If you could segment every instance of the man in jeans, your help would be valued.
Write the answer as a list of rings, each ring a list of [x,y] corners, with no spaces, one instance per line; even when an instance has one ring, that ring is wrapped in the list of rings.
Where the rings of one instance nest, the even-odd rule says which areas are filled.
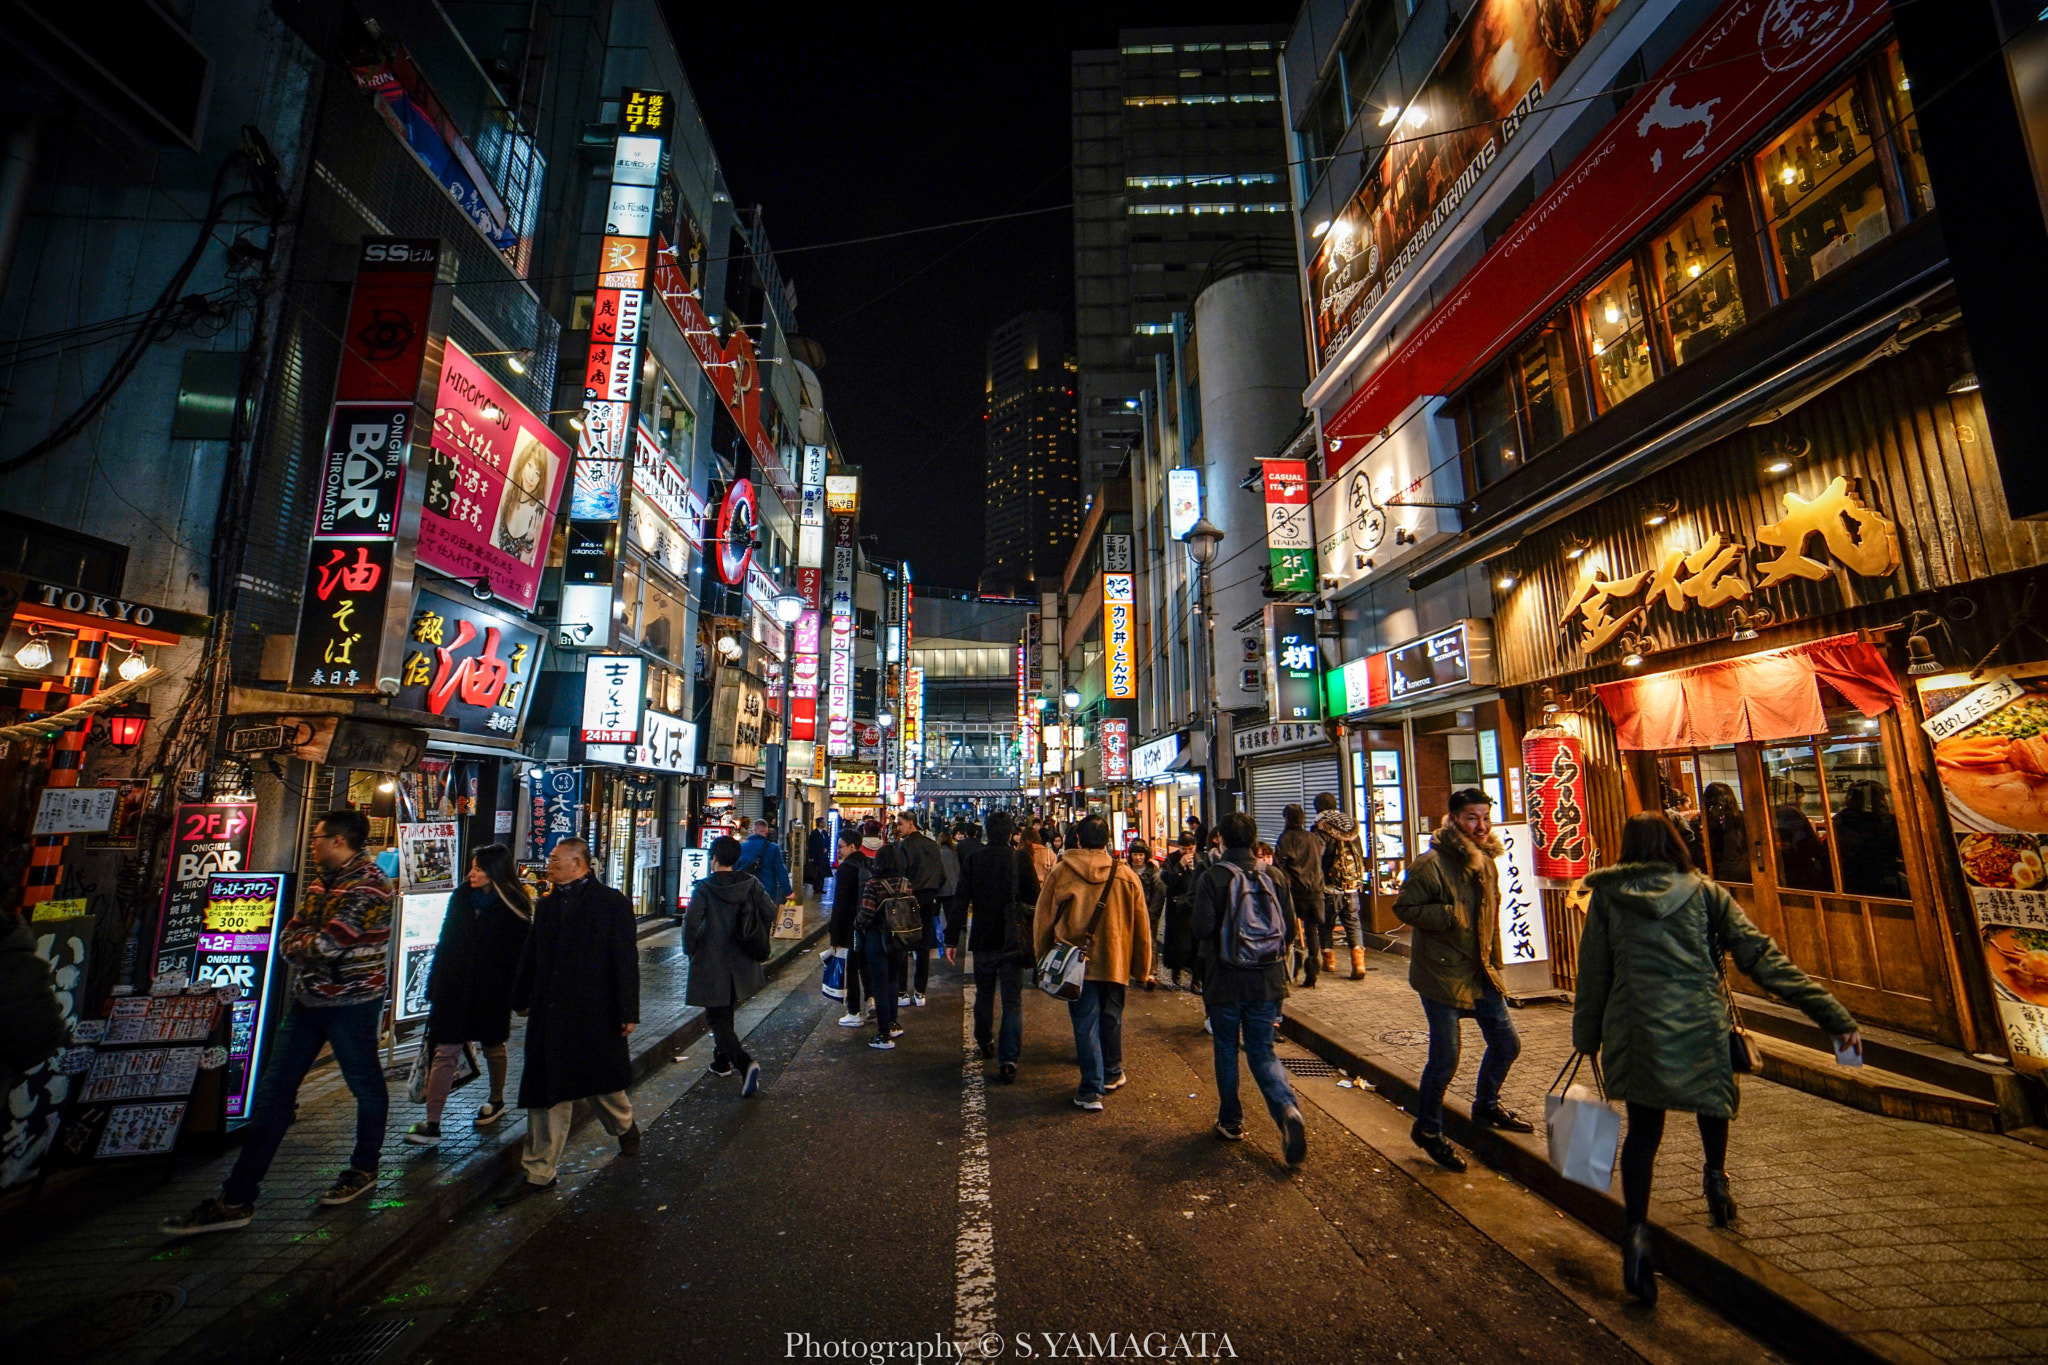
[[[1284,1159],[1291,1165],[1300,1163],[1306,1156],[1305,1130],[1298,1103],[1273,1047],[1282,1001],[1289,995],[1285,949],[1268,965],[1248,968],[1232,965],[1222,956],[1223,932],[1243,879],[1255,879],[1248,889],[1262,888],[1276,900],[1285,917],[1287,941],[1292,941],[1296,926],[1295,907],[1282,879],[1255,865],[1257,826],[1251,815],[1233,810],[1218,822],[1225,850],[1218,862],[1201,871],[1195,881],[1192,917],[1192,936],[1204,963],[1204,1002],[1210,1019],[1219,1096],[1219,1116],[1214,1132],[1221,1141],[1243,1140],[1243,1112],[1239,1101],[1238,1054],[1240,1035],[1251,1072],[1281,1133]]]
[[[909,880],[918,899],[925,932],[917,944],[904,950],[905,968],[898,982],[899,1004],[920,1007],[926,1004],[930,953],[937,943],[937,923],[941,910],[941,890],[946,876],[937,843],[920,829],[915,813],[905,808],[897,817],[898,874]]]
[[[1463,1018],[1476,1017],[1487,1046],[1478,1076],[1474,1123],[1520,1133],[1533,1132],[1533,1125],[1499,1104],[1499,1091],[1521,1047],[1505,1004],[1498,922],[1500,900],[1496,860],[1505,850],[1491,828],[1491,798],[1475,787],[1452,793],[1449,812],[1427,851],[1412,864],[1393,908],[1396,916],[1415,929],[1409,980],[1420,996],[1430,1033],[1428,1058],[1421,1079],[1412,1139],[1443,1168],[1463,1172],[1467,1164],[1442,1134],[1443,1096],[1459,1065]]]
[[[966,948],[971,952],[975,984],[974,1029],[980,1056],[996,1058],[1001,1081],[1014,1082],[1021,1053],[1023,976],[1030,968],[1028,943],[1021,942],[1024,920],[1017,919],[1019,933],[1013,936],[1009,930],[1020,903],[1027,911],[1036,904],[1039,886],[1028,856],[1011,845],[1011,818],[1001,811],[989,818],[989,846],[979,849],[964,863],[962,901],[966,907]],[[1003,1005],[999,1047],[995,1010],[998,994]]]
[[[1152,942],[1143,885],[1128,864],[1109,855],[1109,825],[1098,816],[1088,816],[1072,827],[1068,848],[1040,889],[1034,916],[1034,961],[1041,958],[1059,941],[1082,946],[1087,950],[1086,978],[1080,998],[1069,1002],[1081,1077],[1074,1103],[1084,1111],[1102,1111],[1104,1094],[1122,1087],[1128,1081],[1123,1068],[1121,1022],[1128,980],[1150,977]]]
[[[295,1117],[298,1089],[325,1043],[357,1103],[356,1137],[350,1164],[319,1199],[326,1206],[350,1203],[375,1185],[388,1110],[388,1096],[376,1044],[387,987],[387,952],[391,926],[391,886],[365,850],[369,821],[359,810],[327,812],[316,824],[310,847],[319,870],[279,938],[279,952],[295,970],[291,1002],[271,1044],[269,1062],[239,1156],[219,1195],[160,1225],[163,1234],[177,1236],[244,1227],[252,1221],[260,1184]]]

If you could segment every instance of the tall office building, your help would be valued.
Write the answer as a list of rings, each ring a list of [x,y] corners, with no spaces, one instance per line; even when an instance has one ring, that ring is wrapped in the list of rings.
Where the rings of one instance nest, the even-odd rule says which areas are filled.
[[[986,503],[983,592],[1024,592],[1036,581],[1057,579],[1078,532],[1081,504],[1075,419],[1075,363],[1067,346],[1065,320],[1053,312],[1034,310],[1001,325],[992,334],[988,345]]]
[[[1286,124],[1279,107],[1278,63],[1286,29],[1279,25],[1123,30],[1116,50],[1078,51],[1072,57],[1072,117],[1082,498],[1116,470],[1141,433],[1137,396],[1153,384],[1153,356],[1171,352],[1173,313],[1188,311],[1220,256],[1258,255],[1264,263],[1293,267]]]

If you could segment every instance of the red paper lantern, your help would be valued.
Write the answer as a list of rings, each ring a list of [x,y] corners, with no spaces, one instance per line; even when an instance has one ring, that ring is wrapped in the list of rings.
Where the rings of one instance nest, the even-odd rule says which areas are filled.
[[[1580,878],[1592,869],[1583,749],[1578,737],[1560,728],[1545,728],[1529,732],[1523,744],[1527,783],[1527,807],[1532,835],[1535,870],[1539,877],[1566,880]]]
[[[140,743],[151,715],[147,706],[128,706],[113,709],[106,714],[110,741],[115,747],[125,749],[133,748]]]

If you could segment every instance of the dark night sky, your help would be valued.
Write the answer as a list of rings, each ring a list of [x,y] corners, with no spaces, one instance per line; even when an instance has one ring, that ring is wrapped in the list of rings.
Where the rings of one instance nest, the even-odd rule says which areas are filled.
[[[825,398],[846,455],[865,471],[863,532],[878,536],[882,555],[908,559],[919,583],[972,588],[981,566],[985,338],[995,325],[1029,308],[1073,311],[1071,216],[1064,210],[977,228],[952,229],[863,246],[808,252],[791,248],[1070,201],[1069,62],[1073,49],[1115,46],[1117,29],[1201,23],[1288,23],[1297,11],[1293,0],[1087,5],[878,7],[761,5],[691,6],[674,14],[689,76],[737,202],[760,202],[785,277],[797,283],[799,327],[826,347]]]

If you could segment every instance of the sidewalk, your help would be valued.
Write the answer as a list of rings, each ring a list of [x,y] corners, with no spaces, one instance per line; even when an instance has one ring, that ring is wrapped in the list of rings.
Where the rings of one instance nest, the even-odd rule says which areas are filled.
[[[1652,1213],[1677,1274],[1719,1280],[1721,1292],[1762,1293],[1885,1360],[2048,1361],[2048,1153],[2010,1138],[1874,1115],[1757,1078],[1746,1078],[1730,1144],[1729,1173],[1742,1216],[1731,1230],[1713,1230],[1701,1194],[1701,1153],[1696,1128],[1674,1115],[1660,1151]],[[1398,1103],[1411,1099],[1427,1053],[1426,1021],[1407,980],[1407,959],[1368,953],[1369,972],[1362,983],[1325,974],[1313,990],[1296,989],[1285,1009],[1292,1032],[1327,1058],[1346,1057]],[[1536,1136],[1506,1143],[1499,1163],[1514,1177],[1542,1189],[1544,1093],[1571,1054],[1569,1006],[1551,1002],[1512,1012],[1523,1046],[1501,1100],[1539,1125]],[[1472,1025],[1450,1099],[1468,1118],[1482,1043]],[[1613,1211],[1590,1209],[1599,1230],[1620,1227],[1617,1184]],[[1555,1198],[1570,1204],[1573,1190],[1598,1202],[1595,1192],[1565,1185]]]
[[[256,1221],[247,1229],[181,1240],[161,1237],[157,1222],[217,1192],[239,1146],[212,1160],[187,1159],[171,1181],[112,1200],[94,1180],[0,1212],[0,1274],[16,1281],[16,1295],[0,1307],[0,1356],[12,1359],[83,1356],[97,1340],[102,1357],[145,1365],[210,1329],[232,1331],[235,1318],[273,1312],[301,1297],[325,1299],[430,1242],[459,1211],[483,1197],[515,1169],[526,1121],[517,1108],[492,1129],[477,1130],[469,1121],[488,1089],[482,1077],[454,1093],[443,1119],[444,1140],[438,1148],[412,1147],[400,1136],[424,1111],[405,1098],[402,1078],[390,1080],[391,1109],[378,1187],[354,1204],[329,1210],[313,1199],[347,1163],[352,1143],[355,1105],[335,1068],[325,1064],[310,1075],[300,1094],[298,1117],[265,1181]],[[640,939],[641,1025],[630,1040],[636,1084],[704,1032],[703,1010],[684,1004],[689,966],[676,929],[668,927]],[[826,924],[816,901],[806,903],[803,940],[776,940],[770,974],[814,951]],[[514,1099],[522,1061],[523,1021],[514,1019],[507,1093]],[[106,1171],[112,1185],[131,1173]]]

